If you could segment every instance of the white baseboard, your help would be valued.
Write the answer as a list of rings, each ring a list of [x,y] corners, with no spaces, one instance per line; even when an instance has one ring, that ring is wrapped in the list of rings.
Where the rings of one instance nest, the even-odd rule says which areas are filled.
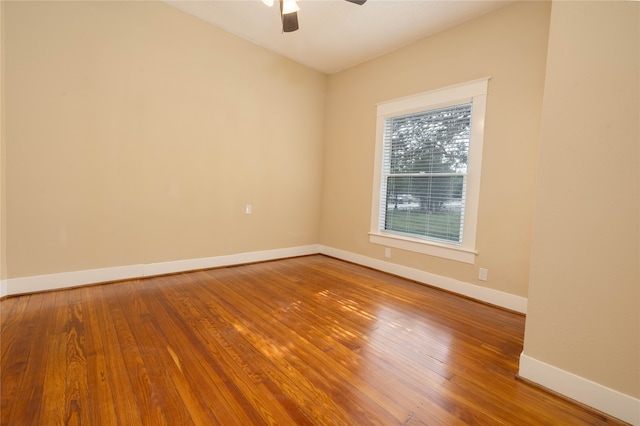
[[[480,286],[416,269],[341,250],[320,245],[320,253],[369,267],[436,287],[507,309],[522,313],[526,313],[527,305],[527,299],[523,297]]]
[[[17,278],[11,278],[7,280],[7,295],[13,295],[31,293],[73,287],[104,282],[136,278],[143,276],[144,265],[131,265],[125,266],[87,270],[32,276]]]
[[[204,258],[165,262],[148,264],[144,265],[144,276],[150,276],[174,273],[201,269],[205,269],[249,263],[273,260],[320,253],[317,245],[309,245],[307,246],[302,246],[279,249],[240,253],[229,255]]]
[[[309,245],[279,249],[241,253],[229,255],[204,258],[134,265],[69,272],[8,279],[2,281],[1,296],[22,294],[74,287],[105,282],[139,278],[158,275],[225,266],[284,258],[319,253],[318,245]]]
[[[132,279],[202,269],[226,266],[320,253],[376,269],[427,284],[525,314],[527,301],[525,298],[430,273],[357,254],[321,245],[308,245],[295,247],[204,258],[192,259],[87,270],[8,279],[0,283],[0,296],[14,295],[59,289],[119,280]]]
[[[520,357],[519,375],[524,378],[551,390],[559,393],[633,425],[640,425],[640,400],[607,387],[528,356],[523,352]]]
[[[526,313],[527,299],[522,297],[479,286],[449,278],[342,250],[320,245],[310,245],[287,248],[243,253],[212,257],[114,267],[8,279],[0,282],[0,297],[79,286],[97,283],[137,278],[195,270],[226,266],[320,253],[400,276],[522,313]]]

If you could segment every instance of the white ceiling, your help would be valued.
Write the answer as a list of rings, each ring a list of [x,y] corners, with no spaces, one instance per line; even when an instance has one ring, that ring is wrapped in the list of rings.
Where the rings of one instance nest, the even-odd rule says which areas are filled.
[[[271,8],[257,0],[165,0],[168,4],[210,23],[215,26],[317,70],[329,74],[337,72],[396,49],[417,40],[454,26],[514,2],[503,0],[495,1],[475,0],[471,1],[451,0],[369,0],[361,6],[342,0],[297,0],[300,8],[298,15],[300,30],[290,33],[283,33],[277,0]]]

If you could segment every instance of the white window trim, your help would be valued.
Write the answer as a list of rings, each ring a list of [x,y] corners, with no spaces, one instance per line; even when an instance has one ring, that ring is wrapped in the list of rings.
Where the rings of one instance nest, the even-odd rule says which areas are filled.
[[[370,238],[371,243],[407,250],[467,263],[474,264],[476,255],[476,238],[482,156],[487,92],[489,77],[476,80],[377,104],[377,114],[375,159],[371,213]],[[469,102],[473,102],[471,125],[471,138],[468,161],[466,203],[464,211],[463,241],[461,245],[447,244],[399,235],[379,230],[380,198],[384,128],[384,120],[391,117],[450,106]]]

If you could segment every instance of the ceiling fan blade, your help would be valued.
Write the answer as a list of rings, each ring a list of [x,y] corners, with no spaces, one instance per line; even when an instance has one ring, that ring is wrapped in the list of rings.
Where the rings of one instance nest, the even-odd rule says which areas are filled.
[[[345,0],[355,4],[362,5],[368,0]]]
[[[283,0],[280,0],[280,13],[281,15],[283,32],[291,32],[295,31],[299,29],[298,21],[297,12],[295,12],[284,14],[283,11]]]
[[[292,12],[294,13],[284,14],[282,16],[283,28],[283,32],[291,32],[295,31],[299,29],[298,21],[297,12]]]

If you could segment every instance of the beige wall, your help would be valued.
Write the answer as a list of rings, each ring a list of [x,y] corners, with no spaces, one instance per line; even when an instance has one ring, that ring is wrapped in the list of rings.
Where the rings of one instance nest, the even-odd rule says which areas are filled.
[[[318,243],[326,76],[228,34],[160,2],[5,2],[6,70],[3,99],[6,103],[6,170],[7,270],[9,278],[145,263],[180,260],[314,244]],[[254,205],[251,217],[244,213],[246,203]]]
[[[4,8],[5,2],[0,1],[0,284],[6,279],[6,214],[5,205],[6,207],[5,196],[6,193],[5,186],[6,181],[5,176],[6,164],[5,145],[5,97],[2,93],[4,92],[4,65],[5,67],[4,43],[5,39],[4,34]],[[3,286],[0,291],[0,295],[7,294]]]
[[[639,273],[640,121],[640,66],[640,4],[636,2],[555,2],[552,10],[546,83],[542,116],[541,149],[532,252],[529,303],[525,335],[524,354],[633,397],[640,398],[640,277]]]
[[[321,244],[384,260],[384,248],[368,242],[370,221],[375,138],[376,103],[487,76],[491,77],[489,84],[478,224],[477,247],[479,254],[474,265],[392,249],[391,262],[525,297],[527,292],[535,178],[539,141],[539,125],[543,90],[550,4],[545,2],[522,2],[441,33],[379,58],[329,77],[324,153],[325,157],[322,211]],[[479,266],[489,269],[489,280],[484,282],[477,280]]]

